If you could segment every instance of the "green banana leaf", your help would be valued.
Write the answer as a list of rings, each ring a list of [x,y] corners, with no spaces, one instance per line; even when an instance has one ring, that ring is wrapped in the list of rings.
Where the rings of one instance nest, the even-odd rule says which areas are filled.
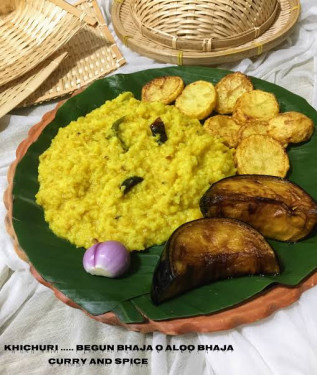
[[[203,286],[157,306],[153,305],[149,296],[153,272],[162,250],[163,246],[155,246],[141,253],[132,253],[132,265],[128,273],[119,279],[112,279],[93,276],[83,271],[82,258],[85,250],[76,248],[66,241],[55,236],[50,230],[45,222],[42,208],[35,203],[35,195],[38,190],[37,174],[39,155],[47,148],[60,127],[64,127],[70,122],[100,106],[107,100],[114,98],[123,91],[131,91],[140,99],[142,85],[155,77],[167,75],[180,75],[187,84],[196,80],[204,80],[216,83],[229,72],[205,67],[172,67],[161,69],[154,69],[125,75],[119,74],[97,81],[80,94],[68,100],[58,111],[54,120],[44,130],[37,141],[31,146],[17,167],[14,180],[13,197],[13,224],[20,244],[28,256],[31,262],[42,277],[91,314],[98,315],[112,310],[125,323],[143,322],[143,314],[152,319],[159,320],[192,316],[216,312],[242,302],[254,296],[273,284],[296,285],[317,268],[317,237],[315,232],[308,238],[295,244],[270,241],[278,256],[282,267],[281,275],[272,277],[252,276],[220,281]],[[291,168],[288,178],[303,187],[313,198],[317,199],[317,137],[315,133],[310,142],[290,147],[288,153],[290,158]],[[275,93],[280,104],[281,112],[294,110],[304,113],[317,123],[317,112],[302,98],[276,85],[252,77],[255,88]]]

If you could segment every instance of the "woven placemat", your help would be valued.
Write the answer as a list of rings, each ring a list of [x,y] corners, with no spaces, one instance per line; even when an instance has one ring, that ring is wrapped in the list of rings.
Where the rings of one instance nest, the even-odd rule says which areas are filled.
[[[0,0],[0,85],[3,85],[19,77],[37,66],[62,47],[85,25],[85,21],[92,25],[96,22],[88,16],[66,2],[61,0]]]
[[[105,20],[95,0],[82,0],[75,4],[76,8],[84,12],[91,17],[95,18],[98,22],[97,27],[86,26],[77,33],[68,43],[64,48],[68,52],[67,56],[49,78],[19,106],[25,107],[61,97],[72,93],[76,90],[87,85],[95,80],[103,77],[112,71],[117,69],[126,62],[118,48],[105,22]]]
[[[38,69],[29,72],[13,81],[8,83],[0,88],[0,118],[9,112],[20,104],[24,100],[42,84],[52,73],[60,64],[67,54],[67,51],[59,51],[39,65]]]

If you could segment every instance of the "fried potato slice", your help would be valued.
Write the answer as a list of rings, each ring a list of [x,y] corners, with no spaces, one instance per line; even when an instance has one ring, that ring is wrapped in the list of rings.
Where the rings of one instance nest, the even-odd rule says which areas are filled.
[[[238,135],[239,139],[238,143],[242,141],[242,139],[246,138],[251,135],[258,134],[271,136],[272,138],[276,139],[276,138],[269,134],[268,129],[268,122],[258,121],[254,121],[256,122],[251,122],[241,127]],[[277,139],[281,144],[285,149],[289,145],[287,144],[289,143],[280,141]]]
[[[246,125],[240,126],[239,135],[238,133],[239,141],[240,142],[244,139],[252,135],[260,134],[261,135],[268,135],[268,123],[263,121],[254,121],[256,122],[251,122]]]
[[[210,134],[216,137],[223,139],[224,144],[230,147],[234,148],[238,145],[239,137],[239,131],[241,126],[234,121],[231,116],[221,115],[217,115],[209,118],[205,121],[204,125],[204,129]]]
[[[268,136],[262,135],[251,135],[241,141],[236,150],[235,159],[238,174],[256,174],[277,176],[281,177],[285,177],[289,168],[289,159],[287,154],[281,144],[276,140]]]
[[[279,105],[276,98],[274,94],[260,90],[255,90],[248,92],[244,93],[237,101],[234,107],[233,116],[236,122],[241,123],[247,123],[253,121],[267,121],[276,116],[279,112]]]
[[[234,106],[237,100],[241,95],[245,93],[253,90],[253,85],[250,79],[245,75],[239,72],[235,72],[227,75],[218,82],[215,87],[217,94],[217,104],[215,109],[218,113],[223,114],[228,114],[233,112]]]
[[[209,82],[200,80],[187,85],[181,94],[176,100],[175,106],[182,112],[189,117],[194,118],[201,120],[209,116],[214,109],[216,105],[216,92],[215,88],[213,84]]]
[[[156,101],[161,102],[165,104],[169,104],[176,100],[176,98],[180,95],[184,88],[184,83],[181,77],[177,76],[166,76],[160,77],[155,78],[142,87],[142,100],[148,102],[152,102]]]
[[[301,113],[297,112],[286,112],[278,115],[270,120],[268,124],[268,134],[277,140],[282,143],[298,143],[306,141],[312,136],[314,129],[314,125],[312,120],[305,115]]]

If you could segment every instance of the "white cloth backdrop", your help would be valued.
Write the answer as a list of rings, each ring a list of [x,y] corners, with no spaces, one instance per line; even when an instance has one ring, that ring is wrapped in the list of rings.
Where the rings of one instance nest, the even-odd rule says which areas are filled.
[[[0,205],[0,318],[0,373],[12,375],[23,373],[28,374],[98,374],[102,372],[108,374],[148,374],[157,375],[174,374],[233,375],[239,374],[310,375],[317,374],[317,287],[313,288],[303,294],[299,301],[261,321],[224,332],[205,334],[187,334],[176,337],[167,336],[160,333],[143,334],[126,331],[122,328],[105,325],[94,321],[78,310],[70,308],[54,297],[53,293],[33,279],[28,270],[28,265],[17,257],[3,223],[6,211],[1,200]],[[302,11],[300,20],[295,31],[279,48],[263,55],[257,59],[246,59],[237,64],[227,64],[219,67],[241,71],[278,84],[306,98],[308,102],[317,107],[317,0],[302,0]],[[113,353],[86,353],[82,355],[64,352],[53,354],[36,352],[32,353],[14,353],[3,350],[5,344],[55,344],[62,348],[73,348],[77,344],[125,344],[197,345],[233,345],[234,352],[181,352]],[[6,175],[8,167],[15,159],[15,150],[21,141],[25,138],[30,127],[39,121],[45,112],[54,107],[52,103],[29,109],[18,110],[0,119],[0,197],[7,186]],[[143,367],[126,365],[92,366],[52,366],[47,363],[49,357],[79,357],[106,357],[114,358],[119,356],[148,358],[149,365]],[[167,66],[140,56],[127,48],[116,38],[120,48],[128,63],[120,69],[120,73],[128,73],[149,68]],[[110,15],[111,0],[99,0],[113,34]]]

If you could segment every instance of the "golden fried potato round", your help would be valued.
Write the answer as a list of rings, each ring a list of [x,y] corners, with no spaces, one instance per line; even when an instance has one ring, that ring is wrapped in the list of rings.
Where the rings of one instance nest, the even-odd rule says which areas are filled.
[[[234,107],[233,116],[236,122],[243,123],[247,123],[253,121],[267,121],[276,116],[279,112],[279,105],[276,98],[274,94],[260,90],[255,90],[248,92],[244,93],[237,101]]]
[[[268,133],[268,122],[260,121],[257,121],[253,122],[248,122],[247,125],[241,126],[238,136],[239,138],[238,142],[239,142],[243,141],[241,140],[248,137],[248,136],[258,134],[272,136],[270,137],[275,138]],[[285,148],[289,145],[287,142],[278,142]]]
[[[225,114],[232,113],[236,102],[239,97],[246,92],[252,91],[253,87],[252,83],[249,78],[245,75],[239,72],[235,72],[227,75],[218,82],[215,87],[217,94],[217,104],[215,109],[219,114]]]
[[[307,140],[312,136],[314,129],[314,125],[312,120],[305,115],[301,113],[297,112],[286,112],[281,114],[269,120],[268,127],[268,134],[280,142],[289,143],[299,143]]]
[[[162,77],[155,78],[142,87],[142,100],[148,102],[153,102],[157,101],[165,104],[169,104],[176,100],[176,98],[180,95],[184,88],[184,83],[181,77],[177,76],[166,76]]]
[[[261,135],[251,135],[241,141],[236,150],[235,159],[238,174],[255,174],[285,177],[289,168],[289,159],[285,150],[279,142],[269,136]]]
[[[238,137],[239,135],[239,142],[248,137],[252,135],[258,134],[263,135],[268,135],[268,123],[263,121],[256,121],[254,122],[250,122],[246,125],[241,126],[239,132]]]
[[[234,148],[237,146],[239,138],[238,136],[241,125],[237,124],[232,118],[231,116],[220,115],[216,115],[207,119],[204,124],[204,128],[207,132],[216,137],[222,138],[225,145]]]
[[[176,100],[175,106],[182,112],[191,118],[195,118],[200,120],[205,118],[211,114],[214,109],[216,105],[216,93],[215,88],[212,83],[205,81],[200,80],[187,85],[181,94]]]

